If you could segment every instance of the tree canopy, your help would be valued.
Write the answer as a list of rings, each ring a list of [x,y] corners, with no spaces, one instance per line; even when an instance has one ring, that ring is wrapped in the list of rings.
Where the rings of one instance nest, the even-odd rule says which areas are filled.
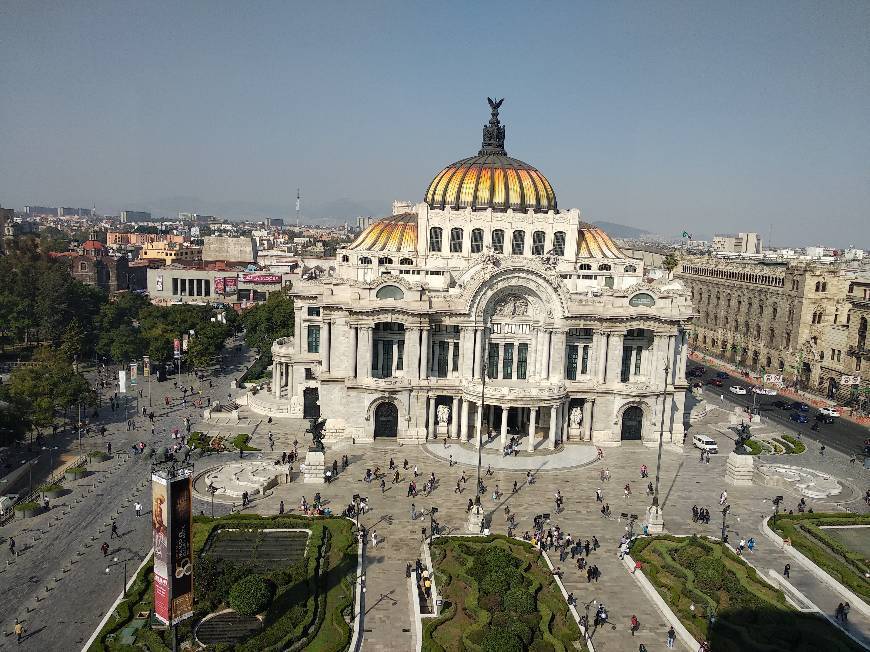
[[[293,336],[294,332],[294,301],[282,292],[272,292],[266,302],[253,307],[243,313],[241,319],[245,329],[245,340],[250,347],[258,350],[261,354],[268,355],[273,341],[281,337]]]

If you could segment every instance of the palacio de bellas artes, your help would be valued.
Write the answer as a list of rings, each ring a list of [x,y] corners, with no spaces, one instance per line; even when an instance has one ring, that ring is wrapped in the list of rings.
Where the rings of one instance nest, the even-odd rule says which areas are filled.
[[[522,450],[558,455],[573,445],[611,446],[627,440],[682,445],[687,406],[687,328],[694,312],[686,288],[676,279],[647,277],[641,261],[627,257],[606,233],[583,220],[580,209],[560,209],[552,185],[536,167],[507,155],[499,111],[502,101],[490,100],[491,113],[478,154],[445,166],[429,183],[422,201],[408,210],[373,221],[351,244],[337,252],[334,266],[317,277],[304,278],[290,291],[295,301],[295,336],[274,341],[272,384],[247,398],[250,409],[274,417],[323,417],[325,443],[364,443],[390,437],[408,445],[447,439],[502,446],[512,436]]]

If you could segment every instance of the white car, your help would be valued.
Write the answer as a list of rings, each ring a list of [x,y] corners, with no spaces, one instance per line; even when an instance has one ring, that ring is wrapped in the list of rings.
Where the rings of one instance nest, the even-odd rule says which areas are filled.
[[[694,435],[692,439],[694,447],[714,454],[718,454],[718,446],[715,440],[705,435]]]
[[[753,387],[752,390],[755,394],[770,396],[776,396],[777,392],[775,389],[771,388],[757,387]]]
[[[729,388],[729,392],[740,395],[746,395],[747,391],[744,387],[735,385]]]
[[[840,412],[837,408],[833,407],[823,407],[818,411],[823,415],[836,418],[840,416]]]

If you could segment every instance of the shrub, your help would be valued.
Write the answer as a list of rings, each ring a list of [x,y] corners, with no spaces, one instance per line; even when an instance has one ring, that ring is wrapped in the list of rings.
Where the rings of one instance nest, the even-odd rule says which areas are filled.
[[[783,440],[792,446],[794,454],[798,454],[802,453],[806,451],[806,447],[803,442],[796,438],[787,434],[782,435]]]
[[[555,652],[555,647],[551,642],[541,639],[535,639],[529,647],[529,652]],[[569,647],[566,649],[570,649],[570,645]]]
[[[275,589],[273,584],[259,575],[248,575],[234,584],[229,593],[229,605],[241,615],[253,616],[266,610],[273,598]]]
[[[762,453],[762,445],[754,440],[750,439],[745,442],[744,446],[749,450],[749,455],[758,455]]]
[[[536,609],[534,596],[530,593],[522,588],[518,587],[514,587],[504,594],[504,598],[503,602],[505,611],[520,615],[534,613]]]
[[[240,433],[233,438],[232,443],[233,447],[238,450],[247,451],[259,451],[260,449],[255,447],[249,446],[248,442],[250,439],[250,435],[246,433]]]
[[[484,595],[479,601],[479,606],[491,613],[503,611],[502,595],[497,593],[491,593],[493,594]]]
[[[76,477],[80,477],[84,476],[87,472],[87,468],[84,466],[79,466],[75,467],[71,467],[66,469],[65,474]]]
[[[512,633],[501,629],[497,629],[490,627],[486,631],[481,642],[481,649],[485,652],[523,652],[524,647],[521,641]]]
[[[15,511],[23,512],[26,511],[36,511],[40,508],[40,504],[36,502],[21,502],[23,503],[16,504],[14,508]]]
[[[480,592],[485,595],[495,593],[500,594],[504,594],[510,590],[512,586],[522,582],[522,578],[516,569],[512,568],[502,568],[486,575],[480,582]]]
[[[92,461],[96,460],[97,461],[103,461],[108,460],[110,456],[106,452],[99,450],[91,450],[86,456]]]
[[[63,486],[58,483],[46,483],[38,486],[38,491],[42,493],[57,492],[63,490]]]

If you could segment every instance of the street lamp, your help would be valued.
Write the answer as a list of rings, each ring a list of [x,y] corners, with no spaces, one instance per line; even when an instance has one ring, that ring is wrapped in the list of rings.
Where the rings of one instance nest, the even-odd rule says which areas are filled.
[[[217,490],[217,489],[213,484],[209,484],[207,488],[211,498],[211,518],[214,518],[214,496]]]
[[[730,510],[730,504],[726,504],[722,510],[722,517],[721,540],[723,543],[727,543],[726,522],[727,515]]]
[[[652,504],[648,511],[651,518],[655,512],[656,528],[650,527],[650,532],[661,532],[659,528],[662,523],[659,499],[660,470],[663,446],[663,434],[667,401],[667,394],[668,376],[670,371],[670,367],[667,363],[663,369],[663,381],[662,411],[661,416],[655,482]]]
[[[488,369],[487,363],[488,359],[488,353],[485,340],[486,324],[485,304],[482,310],[482,318],[483,322],[481,330],[481,358],[480,362],[481,370],[481,399],[477,421],[479,424],[477,446],[478,453],[476,487],[475,505],[480,507],[481,501],[481,482],[482,448],[483,418],[485,401],[485,388]],[[477,331],[478,315],[476,311],[475,316],[475,331]]]

